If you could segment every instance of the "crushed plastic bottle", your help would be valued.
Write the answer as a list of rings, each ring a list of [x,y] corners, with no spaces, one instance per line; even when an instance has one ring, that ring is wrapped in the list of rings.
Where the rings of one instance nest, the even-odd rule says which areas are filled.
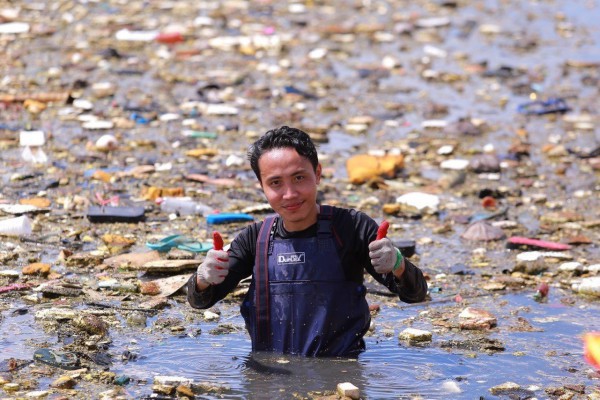
[[[187,215],[202,215],[204,216],[215,212],[213,208],[205,204],[196,201],[190,197],[164,197],[157,200],[160,205],[162,211],[170,213],[176,213],[182,216]]]
[[[132,283],[126,283],[120,282],[115,279],[109,279],[103,280],[98,282],[98,288],[103,289],[111,290],[121,292],[131,293],[135,293],[139,292],[139,285]]]

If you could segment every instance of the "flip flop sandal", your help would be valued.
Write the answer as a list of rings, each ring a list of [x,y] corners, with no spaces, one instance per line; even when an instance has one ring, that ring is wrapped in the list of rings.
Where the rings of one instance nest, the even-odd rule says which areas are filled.
[[[176,235],[171,235],[163,238],[156,242],[146,242],[146,246],[153,250],[156,250],[160,252],[168,252],[170,249],[179,245],[186,240],[183,236],[179,234],[174,234]]]
[[[214,245],[210,242],[186,242],[177,245],[178,249],[196,253],[201,253],[206,252],[212,249]]]
[[[59,368],[69,370],[79,369],[79,360],[76,353],[55,351],[47,348],[42,348],[35,351],[33,357],[35,361],[39,361],[46,364]]]

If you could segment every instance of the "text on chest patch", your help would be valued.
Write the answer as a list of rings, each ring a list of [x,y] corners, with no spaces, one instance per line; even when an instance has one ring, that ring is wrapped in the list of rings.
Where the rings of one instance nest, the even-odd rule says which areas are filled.
[[[277,255],[277,263],[280,264],[303,263],[305,262],[305,253],[303,252],[296,252],[292,253],[282,253]]]

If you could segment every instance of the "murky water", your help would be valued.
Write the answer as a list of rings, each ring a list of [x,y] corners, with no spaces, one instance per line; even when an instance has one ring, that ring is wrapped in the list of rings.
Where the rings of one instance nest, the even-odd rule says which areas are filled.
[[[367,350],[355,360],[319,359],[263,354],[253,355],[248,352],[250,344],[245,332],[220,336],[206,335],[211,325],[202,328],[203,334],[195,338],[169,338],[150,343],[140,342],[144,358],[120,369],[125,373],[137,376],[156,374],[184,376],[198,381],[221,382],[231,387],[230,395],[242,398],[288,399],[294,391],[302,395],[312,391],[333,390],[339,382],[350,382],[359,387],[364,398],[377,399],[393,399],[414,397],[470,399],[489,395],[488,388],[505,382],[518,380],[522,386],[535,386],[539,396],[543,397],[542,388],[549,386],[562,386],[565,382],[584,383],[574,371],[571,379],[568,374],[569,369],[581,370],[588,368],[582,358],[582,345],[579,338],[582,333],[593,327],[581,321],[595,321],[596,329],[600,329],[600,322],[596,317],[600,309],[598,304],[583,304],[579,307],[564,306],[559,303],[538,304],[525,295],[510,295],[478,302],[478,306],[491,310],[498,301],[506,302],[499,311],[499,316],[516,312],[544,332],[511,333],[503,324],[497,331],[482,336],[499,339],[507,346],[504,352],[489,355],[484,353],[442,349],[437,339],[430,344],[419,347],[408,346],[398,341],[397,335],[404,327],[405,322],[419,312],[430,309],[426,306],[406,309],[385,308],[375,319],[376,325],[394,329],[395,335],[386,337],[376,329],[366,340]],[[462,393],[449,392],[444,384],[449,381],[456,383]],[[242,327],[243,321],[233,317],[230,322]],[[547,353],[555,350],[556,356],[548,358]],[[518,312],[523,307],[529,308],[528,312]],[[590,379],[587,384],[593,385],[594,381]]]
[[[581,375],[589,368],[583,360],[580,336],[590,329],[600,329],[599,313],[600,305],[583,301],[566,307],[553,297],[548,303],[537,303],[529,295],[481,296],[476,305],[494,311],[502,321],[495,330],[477,336],[500,340],[506,346],[503,352],[487,353],[472,349],[449,348],[441,345],[448,340],[465,338],[464,333],[447,334],[421,346],[411,346],[397,339],[398,333],[406,327],[407,321],[417,318],[412,327],[428,328],[416,315],[429,312],[445,305],[387,306],[374,318],[375,328],[366,338],[367,350],[356,359],[317,359],[275,354],[250,352],[250,341],[243,328],[243,320],[231,310],[224,313],[220,322],[231,324],[238,332],[218,335],[209,333],[219,325],[194,318],[186,325],[186,331],[177,335],[156,330],[125,328],[114,334],[109,353],[115,361],[110,370],[118,374],[131,377],[133,383],[126,388],[131,397],[149,395],[153,376],[167,375],[187,378],[219,388],[221,392],[201,398],[283,399],[332,390],[341,382],[351,382],[360,389],[362,398],[383,399],[423,398],[428,399],[470,399],[489,396],[489,388],[510,381],[516,381],[540,398],[544,398],[543,388],[572,384],[595,385],[592,375],[586,379]],[[4,322],[0,342],[1,360],[10,358],[27,359],[31,357],[36,343],[58,344],[54,333],[44,333],[29,314],[9,318]],[[512,328],[517,317],[527,319],[538,332],[515,332]],[[121,354],[126,351],[136,355],[136,360],[122,361]],[[383,327],[394,332],[391,336],[383,335]],[[178,312],[174,310],[167,314],[174,317]],[[148,318],[148,327],[155,322]]]

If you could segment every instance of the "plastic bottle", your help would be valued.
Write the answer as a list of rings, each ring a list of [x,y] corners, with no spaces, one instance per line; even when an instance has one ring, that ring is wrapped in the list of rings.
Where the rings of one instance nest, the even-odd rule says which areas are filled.
[[[18,217],[0,220],[0,235],[13,236],[23,236],[30,235],[32,232],[31,220],[25,215],[23,215]]]
[[[128,292],[135,293],[139,291],[139,286],[134,283],[126,283],[120,282],[115,279],[110,279],[106,280],[103,280],[97,283],[99,288],[111,290],[121,292]]]
[[[21,155],[23,160],[37,164],[44,164],[49,160],[42,147],[45,143],[45,135],[43,131],[20,131],[20,146],[24,147]]]
[[[583,278],[580,283],[572,285],[573,289],[578,292],[582,294],[600,297],[600,276],[591,277]]]
[[[164,197],[159,200],[161,209],[163,211],[171,213],[177,213],[180,215],[205,215],[215,212],[210,206],[197,202],[190,197]]]
[[[145,42],[149,42],[155,40],[159,33],[160,32],[152,30],[146,31],[138,31],[126,29],[122,29],[116,32],[115,37],[118,41],[128,41]]]

